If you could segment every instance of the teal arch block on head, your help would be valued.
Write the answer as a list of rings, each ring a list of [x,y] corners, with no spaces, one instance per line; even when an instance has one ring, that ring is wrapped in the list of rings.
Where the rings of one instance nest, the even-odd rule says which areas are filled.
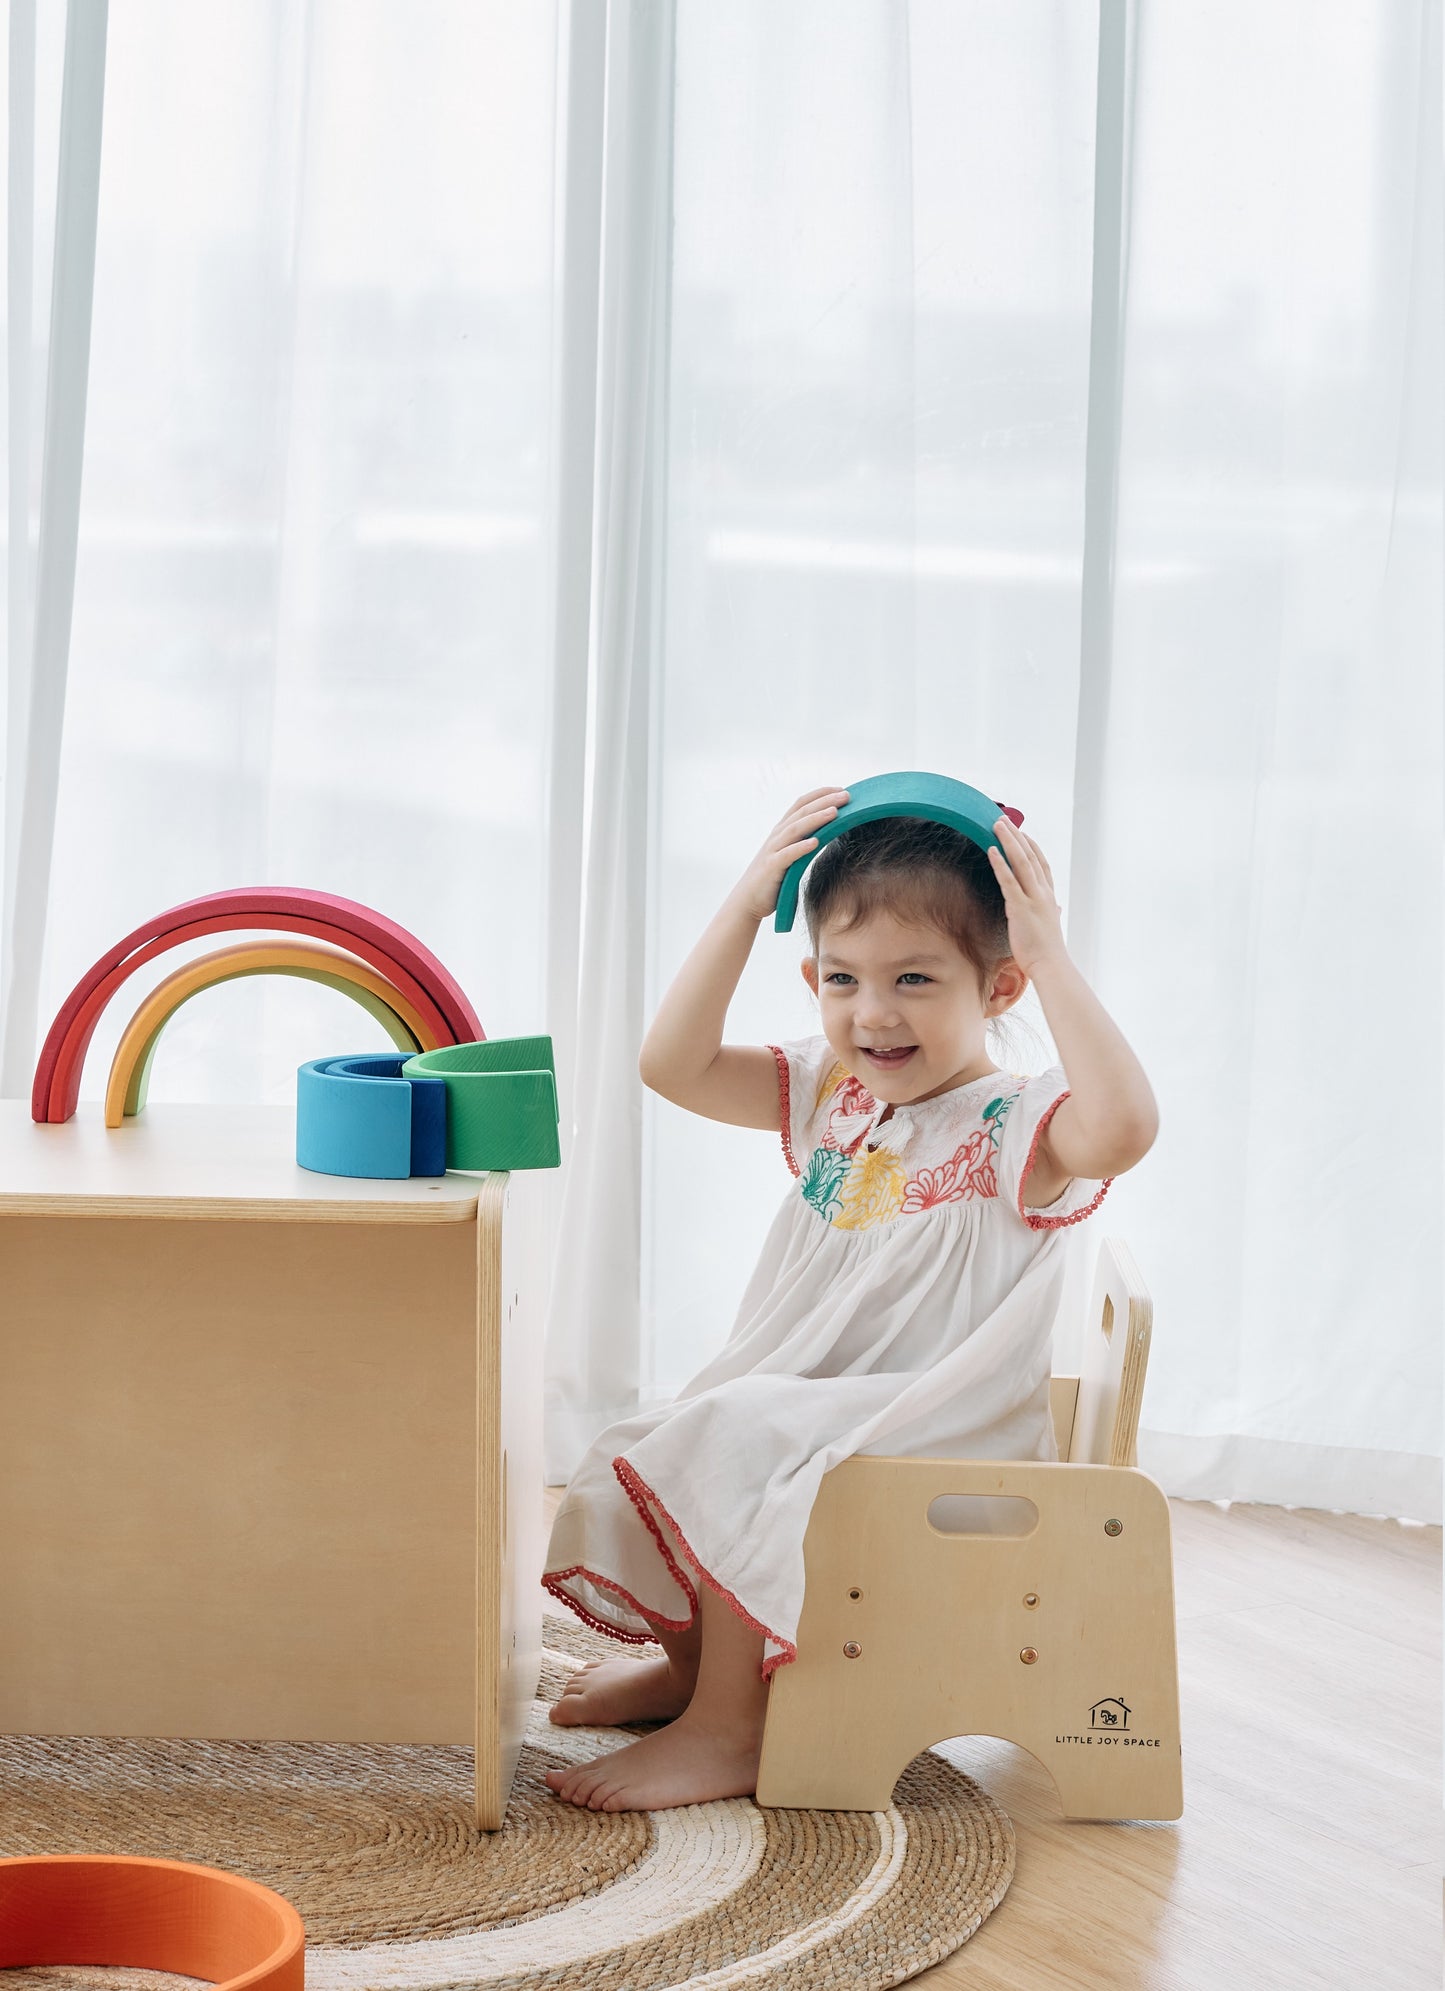
[[[1005,812],[1017,825],[1023,822],[1022,812],[991,800],[981,791],[951,777],[923,771],[897,771],[863,779],[848,788],[849,800],[835,817],[816,830],[817,847],[791,864],[780,885],[775,913],[775,932],[789,932],[793,926],[804,872],[823,847],[836,836],[865,823],[886,817],[907,816],[939,822],[964,834],[985,851],[999,844],[991,826]]]

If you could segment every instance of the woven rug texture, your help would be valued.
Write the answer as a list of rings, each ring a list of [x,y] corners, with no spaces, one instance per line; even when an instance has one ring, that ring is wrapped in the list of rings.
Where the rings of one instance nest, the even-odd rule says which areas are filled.
[[[307,1925],[307,1991],[534,1991],[728,1991],[877,1991],[904,1981],[962,1946],[1004,1896],[1014,1872],[1015,1839],[1009,1817],[973,1780],[931,1752],[914,1759],[885,1813],[766,1810],[743,1798],[646,1813],[592,1813],[557,1800],[543,1782],[545,1771],[624,1746],[643,1730],[556,1728],[545,1715],[571,1672],[588,1658],[617,1656],[616,1645],[566,1618],[547,1616],[542,1679],[504,1826],[497,1834],[479,1833],[471,1817],[472,1752],[462,1747],[0,1736],[0,1853],[126,1853],[196,1861],[246,1874],[290,1899]],[[155,1973],[50,1967],[0,1972],[1,1991],[148,1991],[189,1982]]]

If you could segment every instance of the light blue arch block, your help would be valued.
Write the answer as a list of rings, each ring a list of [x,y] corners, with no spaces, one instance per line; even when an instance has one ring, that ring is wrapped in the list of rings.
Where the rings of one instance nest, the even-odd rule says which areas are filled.
[[[402,1076],[403,1057],[384,1054],[359,1054],[308,1061],[297,1069],[296,1157],[298,1165],[311,1171],[344,1176],[383,1179],[443,1175],[446,1168],[446,1084],[439,1079]]]

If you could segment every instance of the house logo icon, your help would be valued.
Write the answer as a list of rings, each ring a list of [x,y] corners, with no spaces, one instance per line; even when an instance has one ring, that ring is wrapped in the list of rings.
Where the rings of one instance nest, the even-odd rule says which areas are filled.
[[[1090,1713],[1090,1729],[1117,1731],[1127,1730],[1129,1710],[1122,1700],[1116,1697],[1110,1697],[1093,1704]]]

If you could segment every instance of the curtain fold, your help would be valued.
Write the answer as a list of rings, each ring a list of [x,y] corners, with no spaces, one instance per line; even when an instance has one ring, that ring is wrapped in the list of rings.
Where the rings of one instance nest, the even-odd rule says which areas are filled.
[[[1125,355],[1124,338],[1128,284],[1129,204],[1133,189],[1132,151],[1138,12],[1123,0],[1101,0],[1094,133],[1092,275],[1080,599],[1080,665],[1072,796],[1067,941],[1070,954],[1088,980],[1096,973],[1098,927],[1105,882],[1102,875],[1102,813],[1109,734]]]
[[[46,931],[70,650],[83,464],[96,249],[108,0],[67,0],[56,170],[57,185],[44,375],[44,412],[35,563],[31,571],[31,411],[36,399],[32,325],[35,243],[37,38],[34,0],[17,0],[11,12],[7,205],[7,362],[8,452],[6,777],[3,914],[0,924],[0,1097],[28,1095],[36,1041],[41,961]]]
[[[654,787],[655,691],[659,681],[666,454],[674,18],[673,0],[631,0],[607,7],[605,37],[575,15],[568,98],[579,110],[568,139],[578,147],[578,171],[565,176],[572,207],[563,224],[563,320],[579,369],[594,349],[587,288],[595,281],[595,402],[589,407],[568,348],[561,368],[561,491],[570,479],[592,491],[587,679],[591,704],[585,792],[554,790],[554,881],[575,874],[564,813],[569,807],[585,824],[585,877],[578,974],[573,992],[553,981],[553,993],[571,1043],[570,1112],[547,1335],[546,1431],[548,1477],[565,1478],[597,1432],[635,1407],[638,1395],[641,1214],[641,1089],[636,1067],[643,1031],[643,970],[649,922],[649,799]],[[580,689],[579,495],[559,521],[557,573],[559,712]],[[600,97],[600,201],[590,196],[588,173],[597,154]],[[575,737],[576,709],[563,722]]]

